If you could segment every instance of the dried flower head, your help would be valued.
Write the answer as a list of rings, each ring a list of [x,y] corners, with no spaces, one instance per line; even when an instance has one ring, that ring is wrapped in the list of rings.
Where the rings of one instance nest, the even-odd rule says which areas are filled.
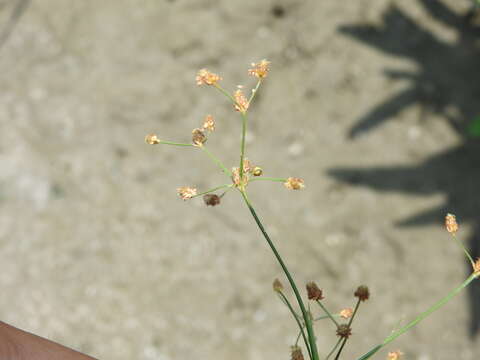
[[[345,319],[349,319],[353,314],[353,309],[351,308],[344,308],[346,309],[342,309],[339,314],[340,314],[341,317]]]
[[[214,206],[219,205],[221,200],[220,196],[219,196],[215,194],[205,194],[203,197],[204,203],[208,206]]]
[[[249,175],[248,174],[245,170],[245,166],[244,165],[243,181],[241,181],[239,167],[232,167],[232,171],[231,169],[232,175],[232,182],[236,185],[234,186],[240,187],[244,186],[248,183],[249,179]]]
[[[246,112],[249,106],[249,103],[242,90],[241,89],[237,89],[234,94],[235,104],[234,106],[237,111],[244,113]]]
[[[197,85],[216,85],[222,78],[218,75],[211,72],[206,69],[203,69],[199,70],[196,76],[196,81]]]
[[[298,346],[292,346],[291,349],[291,360],[304,360],[304,359],[301,348]]]
[[[305,187],[304,182],[304,180],[300,178],[289,177],[284,183],[284,186],[289,189],[292,190],[299,190],[304,188]]]
[[[403,354],[404,353],[399,350],[395,350],[397,351],[389,352],[387,356],[387,360],[399,360],[400,358]]]
[[[244,173],[248,173],[253,171],[253,166],[251,162],[246,158],[244,158],[243,163],[243,169]]]
[[[318,301],[323,299],[324,298],[323,295],[322,290],[318,287],[316,283],[312,281],[307,283],[306,286],[308,297],[309,300],[316,300]]]
[[[266,60],[265,58],[258,63],[251,63],[252,68],[248,70],[249,75],[255,76],[255,77],[259,78],[263,78],[267,77],[269,70],[269,66],[271,62]]]
[[[358,287],[354,294],[354,296],[359,298],[360,301],[365,301],[369,299],[369,290],[367,286],[363,285]]]
[[[480,258],[476,258],[478,259],[473,263],[473,270],[474,272],[477,276],[480,275]]]
[[[214,119],[212,115],[207,115],[204,120],[203,127],[203,129],[213,132],[215,129],[215,123]]]
[[[448,232],[454,235],[455,235],[459,228],[455,215],[448,213],[445,218],[445,226]]]
[[[348,324],[340,324],[337,328],[336,334],[340,337],[346,339],[351,335],[352,335],[351,329]]]
[[[273,285],[273,290],[276,292],[282,292],[284,288],[283,285],[278,278],[274,280]]]
[[[231,169],[232,175],[232,180],[236,187],[240,185],[240,175],[239,168],[237,167],[232,167],[232,171]]]
[[[252,174],[255,176],[261,176],[263,173],[263,169],[261,167],[255,166],[252,172]]]
[[[158,138],[156,134],[147,134],[145,138],[145,142],[150,145],[160,144],[160,139]]]
[[[197,190],[196,188],[188,187],[179,187],[181,188],[177,188],[177,192],[180,197],[184,200],[190,199],[191,198],[196,195],[197,195]]]
[[[192,141],[194,145],[198,146],[202,146],[207,140],[207,138],[203,130],[198,128],[192,130]]]

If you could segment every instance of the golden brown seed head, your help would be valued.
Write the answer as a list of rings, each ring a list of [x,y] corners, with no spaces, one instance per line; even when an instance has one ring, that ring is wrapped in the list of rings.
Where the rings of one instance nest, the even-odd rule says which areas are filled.
[[[188,187],[178,187],[177,190],[178,195],[184,200],[190,199],[191,198],[197,194],[197,190],[196,188]]]
[[[215,123],[214,119],[212,115],[207,115],[204,120],[203,127],[203,129],[213,132],[215,129]]]
[[[244,173],[248,173],[252,171],[253,170],[253,166],[251,162],[246,158],[244,158],[243,163],[243,169]]]
[[[403,354],[404,353],[399,350],[395,350],[397,351],[389,352],[387,356],[387,360],[399,360],[400,358]]]
[[[358,287],[354,294],[354,296],[359,298],[360,301],[365,301],[369,299],[369,290],[367,286],[363,285]]]
[[[279,279],[275,279],[273,283],[273,290],[276,292],[282,292],[284,288],[282,283],[281,283]]]
[[[195,146],[202,146],[207,140],[207,138],[203,130],[198,128],[197,128],[193,130],[192,131],[192,141]]]
[[[346,339],[350,336],[352,335],[351,329],[348,324],[340,324],[337,328],[336,334],[340,337]]]
[[[255,176],[261,176],[263,173],[263,169],[261,167],[255,166],[257,167],[254,167],[252,174]]]
[[[241,89],[237,89],[234,94],[235,104],[234,106],[236,110],[242,113],[246,112],[249,106],[249,103],[242,90]]]
[[[204,203],[208,206],[212,206],[212,207],[220,204],[221,199],[220,196],[219,196],[215,194],[207,194],[203,196]]]
[[[476,258],[478,259],[474,262],[473,266],[473,270],[474,272],[477,276],[480,275],[480,258]]]
[[[304,180],[300,178],[290,177],[284,183],[284,185],[285,187],[291,190],[299,190],[305,188]]]
[[[158,138],[156,134],[147,134],[145,138],[145,142],[150,145],[160,144],[160,139]]]
[[[306,286],[308,297],[309,300],[316,300],[318,301],[324,299],[322,290],[318,287],[316,283],[312,281],[307,283]]]
[[[206,69],[202,69],[197,72],[196,79],[197,86],[198,85],[216,85],[222,78],[218,75],[211,72]]]
[[[292,346],[291,349],[291,360],[304,360],[304,359],[301,348],[298,346]]]
[[[351,308],[344,308],[346,309],[342,309],[339,314],[340,314],[341,317],[345,319],[349,319],[353,314],[353,309]]]
[[[445,226],[448,232],[454,235],[455,235],[459,228],[455,215],[448,213],[445,218]]]
[[[260,79],[267,77],[267,76],[269,72],[269,66],[271,62],[266,60],[265,58],[258,63],[252,63],[251,66],[253,67],[248,70],[249,75],[251,75]]]

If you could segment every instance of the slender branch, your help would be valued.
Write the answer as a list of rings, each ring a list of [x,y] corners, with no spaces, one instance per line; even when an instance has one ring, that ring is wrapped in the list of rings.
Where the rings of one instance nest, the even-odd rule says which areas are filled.
[[[240,178],[242,181],[244,171],[243,167],[245,151],[245,142],[247,126],[247,114],[245,113],[241,113],[242,119],[242,129],[241,146],[240,165],[239,170]]]
[[[320,320],[329,319],[329,317],[328,315],[324,315],[313,319],[314,322]],[[299,332],[296,339],[295,345],[299,344],[298,343],[298,341],[301,335],[301,334],[300,330]],[[305,326],[303,323],[302,328],[305,328]],[[335,316],[339,316],[337,313]],[[297,315],[298,317],[300,316],[298,315]]]
[[[247,196],[245,192],[241,191],[242,196],[254,219],[271,249],[284,272],[293,290],[299,306],[301,310],[306,326],[310,345],[312,354],[312,360],[319,360],[318,350],[316,345],[316,341],[313,328],[312,323],[310,316],[307,312],[304,304],[297,287],[291,275],[277,250],[265,229],[262,223],[258,217]]]
[[[180,146],[187,147],[194,146],[196,145],[185,143],[180,143],[172,142],[168,141],[160,140],[159,144],[164,144],[169,145]]]
[[[254,177],[249,180],[249,182],[256,181],[266,181],[281,182],[285,182],[288,180],[284,178],[280,178],[266,177],[260,176],[262,177]]]
[[[340,343],[341,343],[342,339],[343,338],[339,338],[337,342],[331,351],[327,356],[325,359],[326,360],[328,360],[332,354],[333,354]]]
[[[232,184],[226,184],[219,186],[203,192],[197,194],[191,197],[193,198],[206,194],[213,192],[220,189],[226,188],[230,188],[234,185]]]
[[[371,350],[359,358],[357,360],[364,360],[368,359],[384,346],[391,342],[414,326],[432,313],[440,308],[444,305],[455,296],[464,288],[467,286],[480,275],[480,273],[473,273],[460,285],[449,293],[443,298],[433,305],[428,309],[408,324],[406,325],[389,336],[380,344],[371,349]]]
[[[318,299],[316,302],[318,302],[317,303],[327,315],[338,328],[339,325],[337,321],[336,321],[332,315]]]
[[[216,165],[218,165],[227,176],[232,176],[232,175],[231,171],[226,168],[221,161],[217,158],[203,145],[201,146],[199,146],[209,157]]]
[[[355,306],[354,311],[348,323],[348,327],[351,328],[351,325],[354,319],[358,309],[361,301],[360,298],[359,298]],[[348,339],[348,337],[345,337],[343,340],[342,344],[335,358],[335,360],[338,360],[341,353]]]
[[[214,87],[218,90],[230,100],[234,105],[237,104],[237,103],[231,94],[220,86],[221,85],[215,84]]]
[[[309,358],[312,359],[311,349],[310,348],[308,341],[303,330],[303,326],[298,317],[295,311],[292,306],[288,300],[282,292],[278,292],[279,297],[280,296],[291,312],[296,321],[298,325],[306,347],[309,354]]]
[[[260,78],[257,83],[255,88],[251,90],[253,91],[252,92],[248,101],[249,105],[250,105],[256,94],[261,84],[262,80],[261,78]]]
[[[470,254],[461,241],[460,241],[454,234],[452,235],[456,242],[464,252],[466,256],[469,260],[473,267],[475,263]]]

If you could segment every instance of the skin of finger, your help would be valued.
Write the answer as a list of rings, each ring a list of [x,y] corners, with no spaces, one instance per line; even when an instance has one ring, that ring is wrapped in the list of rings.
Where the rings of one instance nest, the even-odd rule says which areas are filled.
[[[49,340],[16,328],[3,322],[0,322],[0,359],[19,360],[96,360],[96,359]]]

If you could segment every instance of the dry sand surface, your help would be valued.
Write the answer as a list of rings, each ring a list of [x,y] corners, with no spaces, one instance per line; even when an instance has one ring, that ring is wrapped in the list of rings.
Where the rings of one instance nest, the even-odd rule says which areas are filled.
[[[478,44],[463,33],[457,23],[419,1],[339,0],[223,0],[100,0],[26,0],[19,18],[8,22],[17,1],[0,1],[1,24],[16,24],[0,50],[0,289],[0,319],[103,359],[130,360],[230,359],[235,360],[286,359],[297,332],[296,325],[270,288],[272,280],[283,275],[237,192],[227,193],[219,207],[206,208],[200,199],[182,202],[174,189],[188,184],[205,190],[228,181],[198,149],[145,145],[144,135],[154,131],[164,140],[186,142],[208,112],[217,118],[217,130],[208,140],[209,148],[231,167],[238,162],[240,119],[223,97],[210,88],[195,86],[195,72],[204,66],[224,76],[223,85],[230,90],[243,83],[248,90],[255,82],[245,74],[250,62],[266,58],[272,61],[272,71],[251,107],[247,157],[264,168],[265,176],[301,176],[308,186],[301,192],[288,191],[279,183],[258,182],[250,185],[250,197],[299,284],[315,279],[326,293],[325,303],[333,312],[354,304],[353,291],[360,283],[369,285],[372,297],[360,310],[344,358],[353,360],[461,283],[466,275],[463,255],[441,227],[446,210],[457,214],[462,227],[458,237],[467,242],[478,216],[478,151],[452,125],[478,109]],[[389,350],[401,349],[409,360],[478,359],[480,347],[469,335],[468,292],[464,292],[441,310],[377,355],[381,360]],[[316,325],[320,354],[325,357],[336,340],[333,326],[326,322]],[[469,1],[445,0],[443,4],[460,16],[468,11]]]

